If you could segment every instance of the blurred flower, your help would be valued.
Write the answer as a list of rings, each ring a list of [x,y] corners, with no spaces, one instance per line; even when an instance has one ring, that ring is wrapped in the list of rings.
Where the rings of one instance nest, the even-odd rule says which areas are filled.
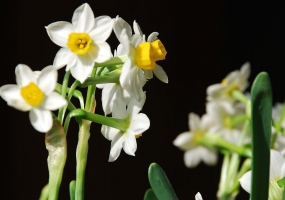
[[[274,150],[271,149],[270,154],[270,164],[269,183],[269,199],[272,200],[278,199],[282,199],[283,192],[284,188],[279,187],[277,183],[277,181],[285,177],[285,160],[283,156],[278,151]],[[242,188],[249,193],[250,193],[251,187],[251,171],[249,171],[243,175],[239,180]]]
[[[59,69],[67,64],[66,71],[70,70],[73,77],[83,83],[91,73],[95,63],[96,62],[100,63],[106,61],[112,57],[110,46],[105,42],[112,32],[113,24],[113,20],[108,16],[102,16],[95,18],[93,12],[88,4],[86,2],[75,10],[72,19],[72,23],[61,21],[52,23],[46,27],[47,32],[51,40],[56,44],[62,47],[58,52],[54,60],[54,65]]]
[[[39,73],[34,73],[27,65],[19,64],[15,69],[17,86],[11,84],[2,86],[0,89],[0,94],[3,99],[7,101],[8,105],[22,111],[30,111],[29,115],[32,126],[39,132],[46,132],[50,130],[52,126],[52,115],[50,110],[56,110],[66,105],[67,101],[60,95],[54,91],[56,86],[57,78],[57,70],[53,66],[49,66],[45,68]]]
[[[200,145],[199,142],[204,136],[205,134],[209,134],[209,133],[212,123],[210,119],[207,115],[203,115],[203,116],[200,120],[199,116],[193,113],[189,113],[189,127],[190,131],[181,133],[173,142],[173,144],[182,150],[185,151],[184,156],[184,162],[187,167],[191,168],[195,167],[202,161],[208,165],[215,165],[217,161],[217,153],[215,149],[210,149],[206,147]]]
[[[140,137],[144,131],[145,131],[149,128],[150,124],[149,118],[144,114],[138,112],[141,110],[144,103],[144,100],[141,102],[136,101],[135,99],[131,100],[131,101],[126,110],[126,104],[120,99],[116,99],[114,102],[114,106],[112,114],[113,118],[123,119],[127,120],[129,125],[124,132],[114,128],[102,125],[101,131],[105,138],[112,141],[110,153],[109,158],[109,162],[112,162],[116,160],[120,154],[122,147],[126,153],[133,156],[137,148],[136,138]]]
[[[246,88],[247,88],[249,84],[247,80],[250,74],[250,64],[251,63],[247,62],[246,63],[242,65],[241,69],[239,70],[234,71],[228,74],[225,79],[223,79],[221,83],[216,84],[212,85],[207,88],[207,99],[208,101],[219,100],[223,100],[233,102],[234,100],[231,95],[231,92],[235,90],[240,90],[238,91],[244,92]]]
[[[274,146],[274,149],[278,151],[284,156],[285,154],[285,137],[282,133],[278,133]],[[281,112],[283,107],[283,104],[279,103],[276,103],[272,110],[272,117],[275,122],[278,122],[280,117]],[[285,117],[281,123],[281,128],[284,129],[285,127]],[[276,133],[274,132],[276,131],[274,127],[272,127],[272,133]]]

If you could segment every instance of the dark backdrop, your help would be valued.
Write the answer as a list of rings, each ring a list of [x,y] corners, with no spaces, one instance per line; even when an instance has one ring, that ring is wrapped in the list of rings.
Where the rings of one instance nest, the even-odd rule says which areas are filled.
[[[119,15],[132,25],[133,20],[137,21],[146,35],[156,31],[160,33],[159,37],[164,44],[168,52],[166,60],[159,63],[169,75],[169,84],[164,84],[155,78],[146,84],[147,100],[142,112],[147,114],[151,121],[150,129],[144,133],[142,137],[137,140],[138,148],[135,157],[127,156],[123,151],[115,163],[108,163],[110,144],[101,134],[99,125],[93,124],[91,130],[90,146],[86,174],[86,199],[143,199],[144,192],[150,187],[147,178],[148,165],[155,161],[163,167],[172,183],[177,194],[180,199],[194,199],[194,195],[199,191],[205,199],[214,199],[218,186],[221,158],[217,167],[208,167],[203,164],[194,169],[187,169],[183,162],[183,153],[171,144],[176,136],[182,132],[188,130],[188,112],[194,112],[201,115],[205,112],[206,87],[212,84],[219,82],[231,71],[239,68],[245,61],[250,61],[252,65],[251,83],[259,71],[267,71],[271,75],[274,97],[274,101],[283,101],[284,97],[285,37],[285,30],[284,5],[277,1],[270,3],[263,1],[256,3],[250,3],[246,1],[166,1],[162,0],[128,1],[124,0],[118,1],[88,1],[96,16],[107,15],[114,17]],[[21,63],[29,65],[33,70],[40,70],[44,67],[51,64],[59,47],[50,41],[44,27],[53,22],[60,21],[70,21],[74,10],[84,2],[79,0],[69,1],[54,0],[44,1],[29,0],[1,3],[1,62],[0,85],[11,83],[15,85],[15,78],[14,71],[17,64]],[[37,199],[41,189],[48,181],[48,173],[46,163],[47,153],[44,143],[44,134],[36,132],[30,124],[27,113],[20,112],[6,105],[6,101],[0,100],[1,124],[1,144],[0,199]],[[68,157],[63,178],[60,194],[60,199],[69,199],[68,185],[70,181],[75,179],[75,153],[78,129],[73,120],[68,135]],[[109,41],[113,51],[118,43],[113,33]],[[97,92],[98,105],[96,113],[103,113],[99,102],[101,92]],[[62,80],[64,69],[60,69],[60,81]],[[249,197],[245,194],[241,199]]]

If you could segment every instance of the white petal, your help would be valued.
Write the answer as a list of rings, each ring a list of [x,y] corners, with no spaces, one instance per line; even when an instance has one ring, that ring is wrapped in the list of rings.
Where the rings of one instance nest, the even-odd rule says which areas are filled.
[[[72,53],[69,48],[61,48],[57,53],[54,60],[53,65],[58,69],[59,69],[65,66],[65,65],[69,65],[73,62],[74,62],[75,57],[76,59],[76,54]]]
[[[156,66],[154,70],[153,71],[153,72],[158,79],[165,83],[168,83],[168,79],[167,75],[161,66],[160,66],[156,64]]]
[[[143,92],[142,88],[145,82],[145,77],[143,73],[143,70],[137,67],[133,67],[130,71],[129,73],[130,83],[129,88],[132,93],[133,93],[135,98],[139,101],[141,101],[143,96],[142,97]],[[140,79],[143,78],[143,80]]]
[[[241,76],[242,76],[244,80],[248,79],[248,78],[250,74],[250,64],[251,63],[247,62],[243,64],[240,70],[241,74]]]
[[[22,64],[18,64],[16,67],[15,71],[16,77],[16,81],[18,86],[21,87],[25,86],[32,82],[36,84],[37,84],[36,76],[35,75],[31,69],[26,65]]]
[[[126,107],[126,103],[125,105],[124,101],[119,98],[116,98],[113,103],[113,109],[112,107],[113,113],[112,111],[112,116],[116,118],[123,119],[127,116]]]
[[[130,44],[130,40],[127,35],[126,33],[126,29],[123,29],[121,33],[119,38],[120,38],[119,40],[120,42],[123,46],[125,50],[127,55],[130,55],[130,47],[131,49]]]
[[[109,162],[112,162],[116,160],[120,154],[122,148],[123,142],[124,142],[126,137],[125,138],[125,134],[122,134],[121,132],[117,134],[114,138],[111,143],[111,148],[109,158]]]
[[[117,48],[117,56],[124,55],[126,55],[126,53],[122,44],[119,44]]]
[[[0,94],[2,98],[6,101],[8,105],[13,107],[19,110],[23,111],[27,111],[31,109],[31,106],[27,103],[26,102],[22,97],[20,93],[20,88],[16,85],[5,85],[0,88]]]
[[[106,41],[110,35],[112,31],[114,22],[115,21],[108,16],[101,16],[96,18],[95,19],[95,25],[93,30],[91,30],[89,34],[92,39],[93,39],[95,43],[101,43]]]
[[[101,130],[101,132],[105,138],[109,140],[113,140],[118,133],[119,135],[120,130],[113,128],[108,126],[102,125]]]
[[[46,132],[50,130],[52,126],[52,115],[50,111],[49,110],[45,110],[36,108],[32,108],[29,113],[29,117],[32,125],[37,131],[45,133]]]
[[[134,116],[133,117],[130,124],[129,130],[131,130],[135,135],[140,134],[147,130],[148,128],[149,130],[150,125],[150,121],[148,117],[146,117],[148,116],[142,113],[140,113]]]
[[[133,24],[134,33],[137,34],[138,34],[142,36],[143,34],[140,28],[140,27],[136,21],[134,21]]]
[[[152,79],[153,78],[153,74],[152,70],[144,70],[144,74],[146,79]]]
[[[285,176],[285,162],[282,166],[281,171],[281,177],[279,178],[284,178]]]
[[[82,83],[86,80],[91,73],[93,69],[93,67],[87,67],[83,65],[82,64],[78,59],[77,62],[74,67],[73,66],[70,70],[73,77],[78,80]]]
[[[245,173],[239,180],[240,183],[242,188],[247,192],[250,193],[251,187],[251,171],[249,171]]]
[[[201,157],[204,163],[210,166],[212,166],[216,164],[217,163],[217,159],[218,157],[217,153],[214,149],[210,149],[203,147],[198,147],[201,148]]]
[[[109,84],[104,84],[104,87],[102,91],[102,105],[105,115],[110,114],[112,111],[113,105],[113,101],[115,97],[116,85],[115,83],[107,83]]]
[[[104,42],[103,43],[97,44],[96,43],[97,53],[95,56],[94,61],[98,63],[101,63],[106,61],[112,57],[114,55],[112,55],[110,47],[108,43]]]
[[[83,32],[88,33],[94,28],[95,21],[93,12],[90,7],[89,4],[85,3],[83,4],[75,10],[72,19],[72,23],[74,26],[76,30],[76,32],[83,33]]]
[[[126,154],[133,156],[135,156],[135,154],[134,154],[137,148],[136,138],[135,137],[134,133],[129,130],[128,129],[128,133],[124,133],[126,134],[126,139],[123,145],[123,148]]]
[[[189,126],[190,130],[195,132],[195,131],[200,129],[200,117],[196,114],[191,112],[191,114],[190,112],[188,119],[189,117]]]
[[[57,80],[57,71],[55,67],[51,65],[46,67],[42,70],[40,75],[38,79],[38,87],[47,95],[48,95],[52,92],[53,92],[56,86]]]
[[[117,16],[114,23],[114,32],[117,37],[117,38],[121,43],[120,36],[121,32],[122,32],[124,28],[125,30],[125,32],[127,36],[128,40],[130,40],[132,35],[132,31],[131,27],[126,21],[121,18],[122,17]]]
[[[134,46],[135,47],[136,47],[143,42],[144,42],[142,37],[141,36],[141,35],[136,34],[132,36],[131,41],[131,42]]]
[[[173,146],[174,145],[180,149],[185,151],[188,150],[189,150],[194,147],[195,144],[192,142],[193,134],[192,134],[189,132],[182,132],[184,133],[179,134],[173,142]]]
[[[134,97],[130,102],[128,106],[127,112],[130,114],[130,118],[132,119],[132,117],[139,113],[142,109],[143,106],[145,102],[145,99],[144,99],[141,101],[139,101],[141,102],[137,101]]]
[[[63,47],[67,47],[67,43],[70,33],[75,32],[75,30],[72,24],[68,22],[63,21],[59,21],[51,24],[46,27],[45,27],[49,36],[52,41],[53,42],[59,46]]]
[[[123,88],[128,90],[129,88],[129,74],[132,66],[131,65],[132,61],[131,63],[131,59],[128,59],[124,64],[122,68],[122,69],[120,77],[120,83]]]
[[[196,167],[200,162],[201,160],[200,154],[200,150],[199,148],[196,148],[189,150],[184,153],[184,162],[187,167],[192,168]]]
[[[271,149],[270,154],[270,181],[273,180],[279,179],[281,175],[281,171],[282,167],[285,162],[285,160],[281,153],[275,150]]]
[[[216,99],[220,97],[223,93],[226,88],[224,85],[220,84],[213,84],[215,85],[210,85],[207,89],[207,95],[208,95],[207,99],[210,101],[214,99]]]
[[[154,32],[150,34],[147,40],[148,42],[152,42],[158,39],[157,36],[160,34],[158,32]]]
[[[203,200],[201,194],[198,192],[195,196],[195,200]]]
[[[63,107],[67,105],[67,102],[65,98],[64,98],[59,94],[55,92],[53,92],[47,96],[42,106],[45,108],[43,109],[52,110],[56,110]]]

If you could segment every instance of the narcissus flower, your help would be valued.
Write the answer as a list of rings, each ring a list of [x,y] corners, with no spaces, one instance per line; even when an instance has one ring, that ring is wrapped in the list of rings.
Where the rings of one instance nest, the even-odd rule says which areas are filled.
[[[95,18],[93,13],[89,5],[86,3],[76,9],[73,15],[72,23],[61,21],[50,24],[46,28],[48,34],[51,40],[56,44],[62,47],[58,52],[54,60],[54,65],[59,69],[67,64],[66,71],[70,70],[73,77],[83,83],[91,73],[95,62],[99,63],[106,61],[112,57],[110,46],[105,41],[110,36],[113,26],[113,20],[108,16],[102,16]]]
[[[136,138],[140,137],[144,131],[145,131],[149,128],[150,124],[149,118],[145,114],[139,113],[145,101],[139,102],[134,99],[130,102],[126,111],[126,105],[121,99],[116,99],[114,102],[114,106],[112,114],[113,118],[123,119],[127,120],[129,125],[125,132],[123,132],[117,129],[103,125],[101,131],[105,138],[112,141],[110,153],[109,158],[109,162],[112,162],[116,160],[120,154],[122,147],[126,154],[134,156],[137,148]]]
[[[269,200],[277,200],[282,199],[283,193],[284,188],[280,187],[277,183],[277,181],[285,177],[285,160],[283,156],[282,156],[280,152],[271,149],[270,156],[270,163],[269,182]],[[242,176],[239,180],[242,188],[249,193],[250,193],[251,187],[251,170],[250,170]]]
[[[211,122],[210,117],[209,119],[207,115],[204,115],[200,120],[199,116],[193,113],[189,113],[189,125],[190,131],[181,133],[173,142],[173,144],[182,150],[185,151],[184,156],[184,162],[187,167],[191,168],[195,167],[202,161],[208,165],[215,165],[217,161],[217,153],[215,149],[210,149],[199,144],[199,140],[204,137],[205,134],[209,134],[208,131],[210,132]]]
[[[122,68],[122,72],[120,78],[120,83],[123,88],[134,94],[135,98],[139,101],[141,100],[142,88],[146,82],[146,78],[151,78],[152,72],[149,72],[147,76],[145,75],[145,71],[157,69],[157,75],[159,79],[165,82],[168,82],[167,76],[161,67],[156,64],[156,61],[164,60],[166,55],[166,51],[164,46],[160,40],[156,39],[157,34],[152,34],[151,38],[155,41],[150,42],[146,42],[143,35],[137,34],[139,28],[140,27],[136,26],[134,35],[132,35],[131,27],[121,18],[117,17],[115,21],[114,30],[115,33],[122,46],[124,53],[128,55],[129,59],[125,62]]]
[[[238,70],[234,71],[227,75],[225,79],[223,79],[221,83],[216,84],[212,85],[207,88],[207,98],[209,101],[218,100],[223,100],[233,102],[234,100],[231,95],[231,94],[234,90],[238,90],[242,92],[246,91],[245,90],[248,86],[249,85],[248,78],[250,74],[250,64],[251,63],[247,62],[243,65],[242,66],[240,70]]]
[[[60,95],[54,91],[57,81],[57,69],[53,66],[49,66],[45,68],[39,73],[34,73],[27,65],[19,64],[16,68],[15,72],[17,85],[9,84],[10,85],[5,85],[0,88],[0,94],[2,98],[6,101],[8,105],[22,111],[30,111],[29,115],[32,126],[39,132],[46,132],[50,130],[52,126],[52,115],[50,110],[56,110],[66,105],[67,101]]]

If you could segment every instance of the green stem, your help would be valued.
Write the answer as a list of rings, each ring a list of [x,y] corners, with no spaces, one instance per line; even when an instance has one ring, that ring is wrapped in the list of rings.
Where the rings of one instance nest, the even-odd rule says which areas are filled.
[[[120,73],[115,73],[111,74],[107,74],[102,76],[91,77],[87,78],[85,82],[83,84],[79,85],[79,87],[84,88],[91,85],[101,84],[108,83],[115,83],[119,82]]]
[[[45,185],[41,191],[40,197],[39,200],[48,200],[49,189],[48,185],[49,184]]]
[[[69,186],[70,192],[70,200],[75,200],[75,195],[76,181],[74,180],[72,181],[71,181]]]
[[[84,101],[82,93],[78,90],[74,90],[72,94],[72,96],[78,99],[79,99],[80,105],[81,108],[84,109]],[[61,85],[57,83],[55,91],[61,94],[62,90],[62,86]],[[69,92],[70,88],[67,87],[66,90],[66,92]]]
[[[67,115],[64,125],[64,129],[67,134],[69,123],[72,117],[74,117],[78,119],[83,119],[87,120],[100,124],[108,126],[121,130],[122,132],[126,132],[127,128],[128,128],[129,124],[127,120],[114,118],[104,116],[96,114],[91,113],[86,111],[82,109],[76,109],[72,111]]]
[[[96,85],[89,85],[88,87],[86,100],[85,109],[86,111],[90,110],[91,106],[92,96],[96,95],[95,94]],[[97,74],[96,73],[97,68],[95,67],[94,67],[91,74],[91,77],[93,77]]]
[[[70,75],[70,71],[67,71],[65,74],[63,81],[62,87],[61,94],[65,99],[66,96],[66,90],[67,88]],[[63,117],[64,111],[66,108],[67,107],[62,107],[64,108],[59,109],[58,115],[58,119],[60,123],[61,125],[63,121]]]
[[[235,90],[231,92],[232,97],[237,100],[245,104],[246,105],[249,99],[240,91],[239,90]]]
[[[227,185],[226,187],[227,174],[229,165],[229,152],[225,152],[223,160],[223,164],[222,165],[220,181],[219,185],[219,189],[217,195],[219,197],[220,197],[225,193]]]
[[[123,55],[121,56],[113,57],[107,61],[102,63],[95,63],[95,66],[98,67],[104,67],[108,66],[119,65],[123,64],[127,61],[128,57],[127,55]]]
[[[247,157],[251,157],[252,155],[251,149],[246,147],[241,147],[233,144],[223,139],[220,135],[216,134],[205,134],[205,136],[198,142],[201,144],[210,148],[220,148],[228,150],[234,152],[238,153],[240,155]]]

